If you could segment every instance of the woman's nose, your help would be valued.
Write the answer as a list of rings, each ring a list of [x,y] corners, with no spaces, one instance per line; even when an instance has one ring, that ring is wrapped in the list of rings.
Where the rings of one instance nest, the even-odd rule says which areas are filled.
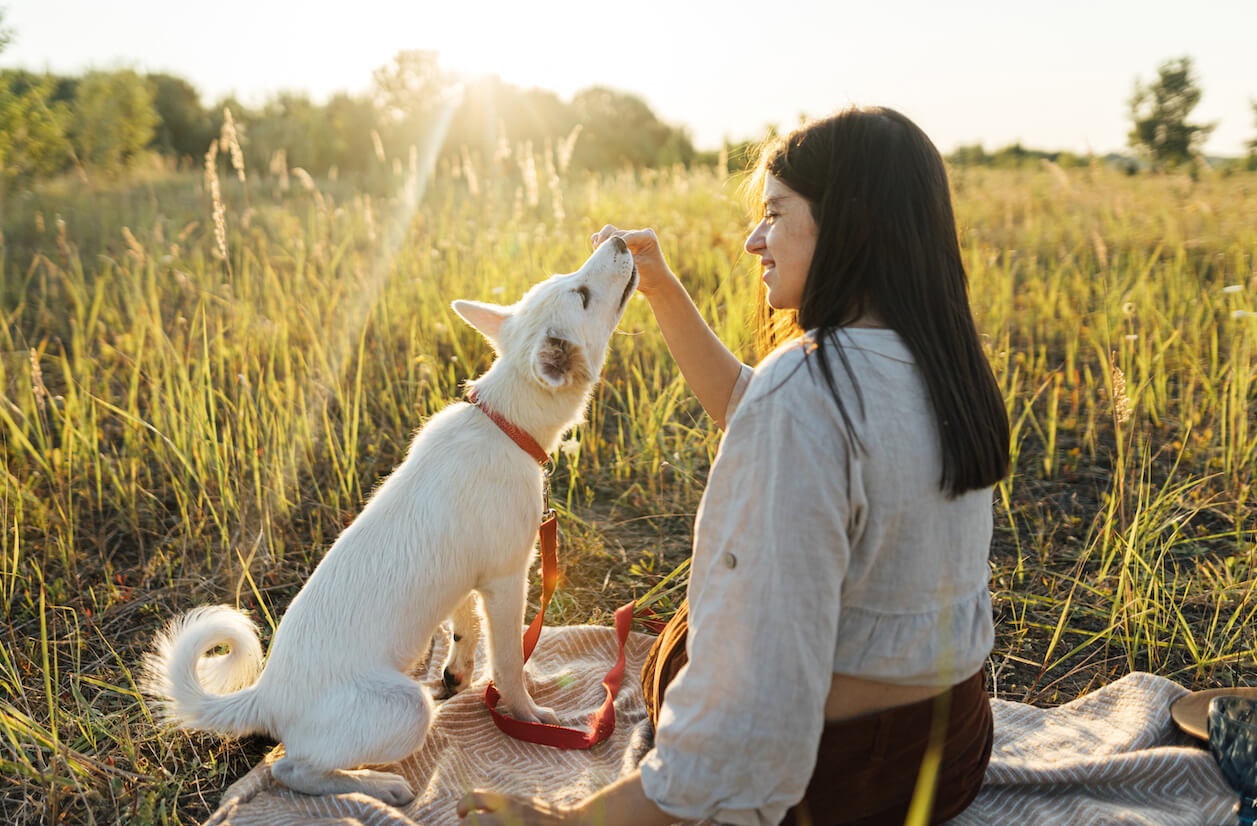
[[[744,248],[748,253],[755,254],[764,249],[765,227],[765,222],[761,221],[754,229],[745,241]]]

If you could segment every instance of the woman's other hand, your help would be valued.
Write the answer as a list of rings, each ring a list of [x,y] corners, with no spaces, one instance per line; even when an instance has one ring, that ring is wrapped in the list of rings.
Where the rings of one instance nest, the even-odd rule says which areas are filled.
[[[633,257],[639,276],[638,291],[649,299],[662,288],[676,281],[676,277],[670,270],[663,255],[656,235],[653,229],[623,230],[609,224],[591,236],[591,242],[595,248],[612,236],[617,236],[624,240]]]
[[[467,795],[457,806],[458,816],[469,826],[565,826],[574,822],[571,811],[534,798],[529,799],[504,795],[484,790],[475,790]]]

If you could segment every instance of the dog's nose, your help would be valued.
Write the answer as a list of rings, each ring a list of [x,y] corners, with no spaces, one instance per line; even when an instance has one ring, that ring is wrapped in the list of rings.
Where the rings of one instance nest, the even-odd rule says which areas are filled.
[[[458,677],[447,668],[443,669],[443,683],[446,689],[452,692],[457,688],[459,681]]]
[[[625,242],[620,236],[612,236],[612,242],[617,253],[624,253],[629,251]]]

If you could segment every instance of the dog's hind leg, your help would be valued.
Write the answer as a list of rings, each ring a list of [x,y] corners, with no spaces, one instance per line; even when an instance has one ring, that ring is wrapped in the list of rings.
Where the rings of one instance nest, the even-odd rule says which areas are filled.
[[[398,774],[368,770],[327,770],[296,760],[290,756],[284,756],[273,765],[272,774],[276,780],[291,790],[311,795],[363,793],[394,806],[402,806],[411,801],[416,794],[407,780]]]
[[[494,682],[506,706],[515,717],[532,722],[558,723],[558,719],[551,709],[539,706],[532,700],[523,679],[523,655],[521,637],[527,584],[526,571],[497,578],[479,589],[483,599],[489,634],[489,648]]]
[[[364,793],[393,805],[402,805],[414,798],[414,791],[404,778],[394,773],[351,769],[366,764],[383,764],[401,761],[422,746],[433,712],[432,700],[417,682],[397,672],[373,674],[326,696],[313,709],[303,710],[298,723],[284,731],[285,756],[271,767],[274,778],[290,789],[308,794]]]
[[[449,652],[444,665],[442,674],[443,688],[442,699],[452,696],[468,686],[473,681],[476,651],[481,635],[481,622],[476,593],[471,591],[451,616],[452,636]]]

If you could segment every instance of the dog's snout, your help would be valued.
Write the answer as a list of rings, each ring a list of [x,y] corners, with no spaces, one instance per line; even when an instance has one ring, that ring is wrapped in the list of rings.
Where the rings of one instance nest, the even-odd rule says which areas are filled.
[[[617,253],[624,253],[628,251],[627,245],[621,237],[617,236],[612,236],[611,240]]]
[[[459,680],[457,676],[446,667],[443,671],[442,680],[446,689],[452,692],[458,687]]]

